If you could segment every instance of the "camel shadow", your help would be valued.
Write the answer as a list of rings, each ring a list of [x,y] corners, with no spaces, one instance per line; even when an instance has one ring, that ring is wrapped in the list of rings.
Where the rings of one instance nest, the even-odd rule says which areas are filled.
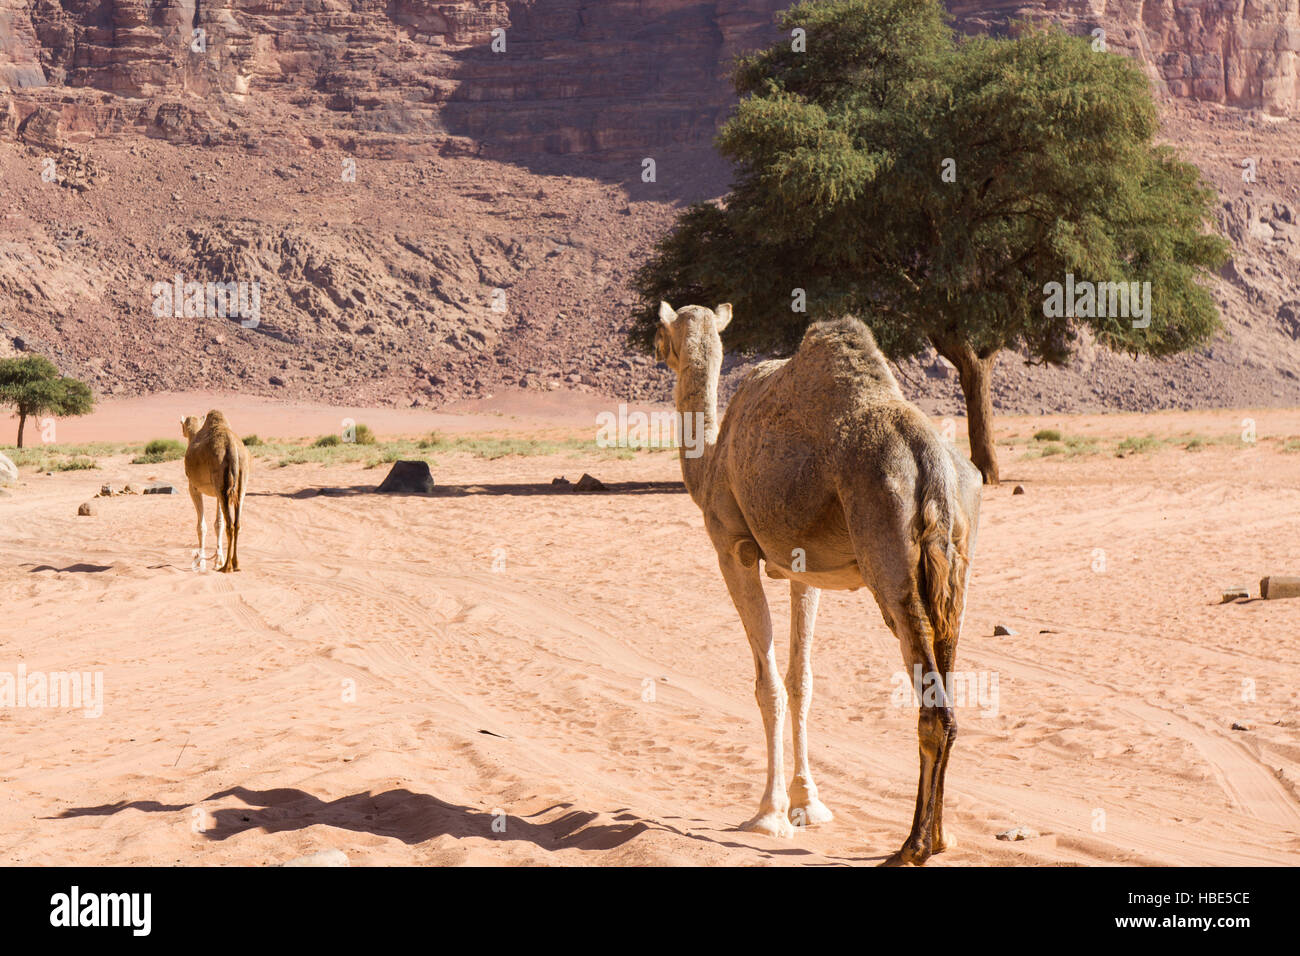
[[[765,857],[811,855],[809,850],[797,847],[770,849],[713,837],[696,830],[684,830],[664,822],[646,820],[624,807],[610,812],[614,823],[595,823],[600,813],[574,809],[571,803],[557,803],[525,816],[468,807],[405,789],[393,789],[381,793],[361,792],[328,801],[295,787],[261,790],[233,787],[213,794],[194,804],[166,804],[151,800],[124,801],[92,807],[70,808],[49,819],[110,816],[129,810],[150,813],[185,813],[208,803],[234,796],[247,806],[222,808],[194,818],[204,839],[219,842],[253,829],[270,833],[291,832],[319,825],[398,840],[407,845],[417,845],[444,835],[457,839],[472,837],[526,842],[548,851],[571,849],[594,851],[615,849],[649,832],[660,831],[729,848],[752,850]],[[544,823],[538,819],[557,810],[568,811]]]
[[[492,496],[518,496],[551,495],[583,497],[613,494],[683,494],[687,491],[682,481],[628,481],[605,483],[605,491],[576,492],[572,484],[534,483],[484,483],[435,485],[431,492],[402,491],[384,492],[382,496],[431,498],[485,495]],[[318,497],[347,497],[379,494],[376,485],[339,487],[309,487],[290,492],[248,492],[249,497],[274,497],[302,500]]]
[[[212,794],[193,806],[234,796],[249,806],[218,809],[204,815],[199,832],[208,840],[220,842],[252,829],[270,833],[289,832],[320,825],[399,840],[413,846],[444,835],[459,839],[473,836],[530,842],[546,850],[566,849],[607,850],[623,845],[649,829],[649,824],[639,819],[612,825],[591,825],[599,814],[574,810],[544,824],[533,819],[556,809],[567,809],[572,805],[556,804],[524,818],[463,806],[426,794],[398,788],[380,793],[359,792],[329,802],[297,788],[282,788],[259,791],[237,786]],[[126,802],[65,810],[54,819],[115,815],[129,809],[144,812],[184,812],[192,808],[187,804],[165,804],[154,801]]]
[[[78,563],[62,568],[57,568],[49,564],[35,566],[31,567],[30,573],[35,573],[45,571],[54,571],[57,573],[97,573],[111,570],[112,566],[105,566],[82,563]]]

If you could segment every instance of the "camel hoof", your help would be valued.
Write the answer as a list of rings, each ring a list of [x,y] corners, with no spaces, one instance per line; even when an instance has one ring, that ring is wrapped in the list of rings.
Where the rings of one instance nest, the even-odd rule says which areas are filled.
[[[931,854],[928,850],[919,849],[905,843],[902,848],[879,865],[885,867],[914,866],[922,866]]]
[[[770,811],[765,813],[761,813],[743,825],[741,829],[745,831],[758,833],[774,837],[787,838],[793,837],[795,829],[785,815],[777,811]]]
[[[933,852],[938,853],[957,848],[959,845],[957,838],[951,834],[953,833],[945,828],[944,830],[933,839]]]
[[[789,818],[794,827],[806,827],[829,823],[834,819],[832,812],[818,799],[815,797],[791,806],[789,813]]]

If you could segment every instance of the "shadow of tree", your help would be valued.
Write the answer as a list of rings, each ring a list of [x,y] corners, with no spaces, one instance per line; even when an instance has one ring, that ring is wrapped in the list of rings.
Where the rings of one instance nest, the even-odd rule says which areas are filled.
[[[417,497],[421,498],[458,497],[477,495],[506,495],[510,496],[553,495],[584,497],[589,496],[596,497],[608,494],[674,494],[687,492],[682,481],[629,481],[625,482],[606,482],[606,491],[584,492],[575,491],[571,484],[560,485],[549,483],[488,483],[436,485],[431,492],[384,492],[384,497]],[[276,497],[300,500],[321,496],[328,497],[344,497],[379,494],[376,485],[337,487],[310,487],[291,492],[248,492],[249,497]]]

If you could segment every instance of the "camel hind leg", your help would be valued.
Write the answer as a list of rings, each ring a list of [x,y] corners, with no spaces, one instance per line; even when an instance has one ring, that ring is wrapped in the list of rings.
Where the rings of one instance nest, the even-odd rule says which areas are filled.
[[[909,678],[914,679],[919,665],[921,677],[917,731],[920,766],[914,816],[910,833],[901,848],[886,861],[885,865],[923,864],[936,850],[934,836],[942,828],[940,807],[942,778],[957,731],[954,711],[945,686],[946,671],[941,669],[935,654],[931,629],[919,591],[912,585],[911,593],[880,601],[899,643]]]
[[[830,822],[834,815],[820,800],[809,766],[807,743],[807,723],[812,699],[813,681],[811,664],[813,635],[820,594],[820,589],[791,580],[791,633],[790,658],[786,680],[786,687],[790,704],[793,737],[795,770],[789,793],[790,804],[789,817],[794,826],[810,826]]]
[[[232,518],[228,489],[220,488],[217,497],[218,510],[222,512],[226,529],[227,545],[225,561],[216,569],[224,574],[236,570],[235,562],[237,535],[237,527]]]
[[[936,658],[933,631],[922,592],[920,551],[914,537],[911,512],[897,497],[882,495],[860,502],[860,509],[845,508],[858,563],[888,625],[898,639],[909,681],[915,681],[918,668],[921,676],[918,722],[919,775],[913,823],[907,841],[884,865],[923,864],[934,851],[934,832],[941,775],[956,734],[956,722],[943,673]]]

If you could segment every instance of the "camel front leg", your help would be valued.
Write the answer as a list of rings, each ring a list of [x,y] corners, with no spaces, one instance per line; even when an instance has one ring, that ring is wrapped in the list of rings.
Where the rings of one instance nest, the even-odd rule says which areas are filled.
[[[204,508],[201,494],[192,485],[189,490],[197,518],[197,527],[196,532],[198,539],[198,561],[195,565],[196,569],[201,570],[205,568],[206,562],[206,526],[204,518]]]
[[[786,681],[792,715],[795,773],[789,792],[790,802],[789,818],[795,826],[810,826],[830,822],[834,816],[820,800],[809,766],[807,743],[807,722],[811,704],[813,681],[811,664],[813,635],[820,594],[820,589],[791,580],[791,635],[790,658]]]
[[[745,568],[729,552],[719,551],[719,563],[724,579],[744,625],[754,658],[756,674],[755,694],[763,719],[767,750],[767,775],[765,788],[757,814],[743,825],[743,829],[775,836],[790,837],[794,830],[788,818],[789,801],[785,788],[783,764],[784,717],[786,706],[786,692],[777,667],[770,616],[757,565]]]

